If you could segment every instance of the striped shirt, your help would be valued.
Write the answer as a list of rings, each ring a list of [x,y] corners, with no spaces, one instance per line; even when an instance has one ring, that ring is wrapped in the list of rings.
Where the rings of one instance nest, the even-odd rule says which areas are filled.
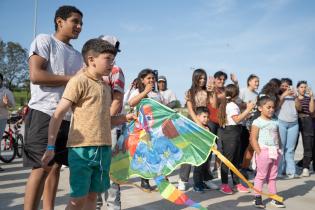
[[[306,96],[304,96],[303,99],[301,99],[299,100],[301,105],[301,110],[297,113],[302,114],[310,115],[309,107],[310,101],[310,97]]]
[[[113,66],[112,70],[109,76],[107,76],[103,77],[104,81],[111,87],[112,91],[117,91],[121,93],[124,93],[125,82],[125,78],[123,72],[121,68],[117,66]]]
[[[124,94],[125,80],[125,78],[123,72],[121,68],[117,66],[113,66],[113,67],[109,76],[104,76],[103,78],[104,82],[110,86],[111,88],[112,94],[112,96],[114,92],[117,91],[123,94]],[[123,107],[122,106],[119,112],[120,114],[123,110]]]

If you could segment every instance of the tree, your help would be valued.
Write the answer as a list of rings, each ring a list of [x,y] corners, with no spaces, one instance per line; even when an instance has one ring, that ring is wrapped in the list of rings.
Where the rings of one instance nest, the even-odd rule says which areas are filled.
[[[22,47],[19,43],[11,42],[6,43],[1,40],[0,41],[0,73],[2,73],[7,83],[8,88],[20,87],[24,85],[27,79],[28,81],[29,77],[29,73],[27,60],[28,58],[27,54],[27,50],[23,48]]]

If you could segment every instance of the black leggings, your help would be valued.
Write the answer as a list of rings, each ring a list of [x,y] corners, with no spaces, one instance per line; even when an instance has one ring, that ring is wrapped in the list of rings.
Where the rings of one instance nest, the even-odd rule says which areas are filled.
[[[299,122],[300,130],[302,135],[303,149],[304,150],[303,157],[303,168],[309,168],[310,162],[313,160],[312,155],[314,144],[314,134],[312,118],[310,117],[301,117],[300,119],[299,117]]]
[[[194,168],[193,177],[194,185],[200,187],[200,185],[204,182],[202,181],[207,181],[212,179],[212,177],[209,171],[210,169],[210,164],[211,154],[210,154],[206,162],[199,166],[195,166]]]
[[[242,129],[241,125],[230,125],[232,126],[227,126],[224,128],[220,128],[218,132],[218,135],[222,142],[223,155],[235,166],[238,167],[239,163],[240,147],[240,141],[241,129]],[[228,175],[229,169],[225,164],[221,164],[221,178],[222,184],[228,184]],[[235,185],[240,183],[239,179],[235,174],[231,172],[233,183]]]

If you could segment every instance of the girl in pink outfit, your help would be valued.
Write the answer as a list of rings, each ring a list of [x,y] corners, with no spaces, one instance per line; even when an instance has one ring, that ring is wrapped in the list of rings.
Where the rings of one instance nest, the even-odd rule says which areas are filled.
[[[275,109],[275,103],[270,97],[266,96],[262,96],[257,102],[258,108],[261,113],[260,117],[253,121],[251,132],[251,144],[255,152],[256,164],[256,171],[257,171],[254,183],[255,188],[261,191],[265,182],[269,185],[268,186],[269,193],[273,194],[277,194],[276,183],[276,179],[278,171],[278,167],[281,156],[280,151],[280,142],[278,120],[273,118]],[[259,208],[264,208],[261,195],[257,193],[255,193],[254,205]],[[278,201],[272,200],[271,204],[277,207],[281,208],[285,207],[283,203]]]

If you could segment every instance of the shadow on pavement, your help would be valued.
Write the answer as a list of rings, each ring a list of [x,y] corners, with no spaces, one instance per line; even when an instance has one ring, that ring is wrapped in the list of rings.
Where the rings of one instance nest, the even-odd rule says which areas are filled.
[[[293,187],[284,191],[279,192],[280,195],[284,197],[285,200],[299,196],[303,196],[309,192],[313,189],[315,185],[315,181],[311,180],[308,180],[303,183],[305,184],[301,184]]]
[[[243,194],[245,195],[238,197],[237,199],[223,200],[225,201],[216,202],[207,206],[208,209],[219,209],[223,210],[228,209],[234,209],[249,210],[256,209],[252,206],[254,205],[249,205],[247,204],[253,200],[253,195],[251,194]],[[241,203],[246,203],[246,205],[238,206]]]
[[[5,193],[5,197],[3,196],[1,196],[0,201],[1,205],[0,206],[0,210],[8,210],[6,209],[15,210],[19,210],[23,209],[23,204],[12,206],[14,203],[14,201],[13,200],[24,196],[24,194],[16,193]]]
[[[212,190],[214,191],[208,191],[204,193],[199,193],[192,191],[188,191],[184,193],[188,196],[188,197],[196,202],[200,202],[212,200],[213,204],[208,205],[210,206],[206,206],[204,203],[203,206],[208,208],[209,209],[221,209],[220,206],[224,209],[232,208],[233,209],[242,209],[246,210],[249,209],[253,209],[253,205],[249,205],[238,207],[236,206],[241,202],[249,203],[248,202],[252,201],[254,195],[250,194],[244,194],[237,198],[234,196],[238,196],[240,195],[236,193],[230,197],[230,200],[221,201],[216,203],[215,199],[220,198],[224,196],[230,196],[228,195],[223,195],[220,191],[216,190]],[[155,210],[178,210],[187,208],[187,206],[183,206],[174,204],[164,199],[160,196],[160,200],[152,202],[137,206],[129,208],[126,208],[126,210],[142,210],[146,209]],[[145,196],[149,196],[145,193],[143,198],[145,201]],[[122,202],[124,202],[124,198],[122,198]]]

